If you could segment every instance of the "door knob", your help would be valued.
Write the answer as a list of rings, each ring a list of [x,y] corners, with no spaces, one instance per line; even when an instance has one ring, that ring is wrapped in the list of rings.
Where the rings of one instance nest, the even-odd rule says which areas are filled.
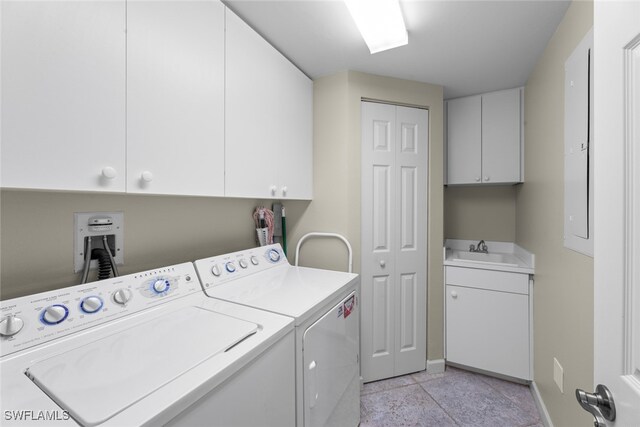
[[[595,393],[588,393],[580,389],[576,389],[576,398],[583,409],[594,416],[594,427],[607,427],[605,420],[610,421],[614,421],[616,417],[616,411],[613,396],[606,386],[599,384],[596,388]]]

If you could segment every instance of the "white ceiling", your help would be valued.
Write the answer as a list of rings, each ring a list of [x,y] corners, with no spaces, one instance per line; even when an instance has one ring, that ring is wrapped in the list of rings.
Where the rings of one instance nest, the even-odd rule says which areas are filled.
[[[563,17],[570,2],[558,0],[510,1],[400,0],[409,36],[409,45],[371,55],[343,2],[338,0],[226,0],[225,4],[235,12],[309,76],[313,79],[345,70],[354,70],[381,75],[437,84],[444,86],[445,99],[524,85],[537,60]]]

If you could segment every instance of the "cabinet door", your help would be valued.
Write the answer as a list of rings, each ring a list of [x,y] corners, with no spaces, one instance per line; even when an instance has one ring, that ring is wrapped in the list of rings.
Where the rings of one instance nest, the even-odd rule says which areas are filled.
[[[521,181],[520,172],[520,159],[521,139],[520,88],[495,92],[482,95],[482,183],[513,183]]]
[[[274,48],[231,11],[226,9],[226,46],[225,147],[226,172],[225,191],[226,196],[276,198],[309,198],[311,194],[311,82]]]
[[[128,1],[127,18],[127,191],[133,193],[173,194],[207,196],[222,196],[224,191],[224,7],[218,0],[198,1],[134,1]]]
[[[101,191],[125,191],[125,1],[96,2],[92,1],[56,2],[3,1],[1,23],[2,128],[1,177],[3,187],[62,190]]]
[[[446,357],[447,361],[527,380],[531,379],[529,369],[530,365],[529,360],[529,312],[528,295],[525,295],[448,285],[446,289]]]
[[[278,166],[277,175],[278,186],[276,198],[311,199],[313,187],[312,182],[313,175],[312,122],[312,108],[313,90],[312,81],[291,63],[282,58],[278,80],[274,79],[273,83],[278,85],[278,98],[273,101],[272,109],[278,112],[281,137],[279,141],[280,147],[277,154],[278,158],[276,162]]]
[[[481,157],[482,153],[481,138],[481,96],[474,96],[451,100],[447,102],[447,168],[448,184],[468,184],[481,182]]]

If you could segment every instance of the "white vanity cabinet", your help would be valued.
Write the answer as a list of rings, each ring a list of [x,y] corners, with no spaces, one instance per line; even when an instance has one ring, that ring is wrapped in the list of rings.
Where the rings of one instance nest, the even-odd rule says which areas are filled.
[[[312,81],[235,14],[227,8],[226,32],[225,159],[226,167],[225,192],[226,196],[289,199],[312,199]]]
[[[1,185],[6,188],[30,188],[34,189],[123,192],[125,188],[125,1],[99,1],[59,2],[3,1],[1,5],[1,75],[2,110]]]
[[[521,156],[522,150],[522,87],[446,101],[447,119],[447,177],[446,181],[447,185],[466,184],[510,184],[522,182]]]
[[[531,338],[532,313],[531,296],[531,282],[529,274],[461,267],[445,266],[446,352],[446,361],[524,380],[532,380]]]
[[[224,196],[224,62],[225,6],[217,1],[158,1],[128,0],[127,8],[127,193],[134,193],[215,196]]]

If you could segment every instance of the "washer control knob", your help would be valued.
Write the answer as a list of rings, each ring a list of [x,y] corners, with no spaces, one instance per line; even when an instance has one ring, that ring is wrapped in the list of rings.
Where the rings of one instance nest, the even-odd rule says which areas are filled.
[[[239,259],[239,264],[242,269],[246,269],[248,266],[248,265],[245,259],[241,259],[240,261]]]
[[[225,265],[225,269],[230,273],[232,273],[236,271],[236,267],[234,263],[232,262],[227,262]]]
[[[23,328],[24,324],[22,319],[14,315],[9,315],[0,321],[0,336],[10,337],[18,333]]]
[[[55,304],[46,308],[42,313],[41,319],[45,324],[52,325],[58,324],[64,321],[68,316],[68,309],[63,305],[59,304]]]
[[[212,274],[216,277],[218,277],[220,276],[222,272],[219,266],[220,265],[215,264],[211,269]]]
[[[279,252],[275,249],[270,249],[268,253],[269,260],[275,263],[279,261],[281,257]]]
[[[122,305],[126,305],[129,300],[130,300],[132,295],[130,290],[129,289],[121,288],[116,291],[113,295],[113,299],[117,304]]]
[[[259,264],[259,260],[256,256],[252,256],[251,255],[250,260],[253,265],[257,265]]]
[[[154,291],[158,293],[162,293],[168,290],[170,286],[170,284],[168,280],[164,279],[159,279],[154,282],[152,286]]]
[[[98,312],[102,308],[103,304],[102,299],[96,296],[90,296],[85,298],[81,301],[80,306],[82,311],[89,314]]]

